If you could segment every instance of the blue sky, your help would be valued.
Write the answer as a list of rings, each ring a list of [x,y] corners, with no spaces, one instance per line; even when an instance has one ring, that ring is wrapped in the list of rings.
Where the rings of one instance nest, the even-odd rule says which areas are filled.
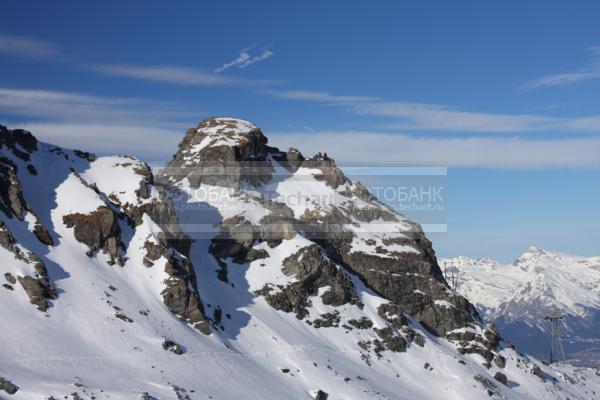
[[[600,254],[600,25],[600,4],[592,1],[566,2],[531,1],[527,2],[340,2],[180,2],[176,8],[154,1],[111,2],[39,2],[3,1],[3,21],[0,31],[0,123],[27,128],[47,142],[104,153],[130,153],[152,162],[168,159],[185,129],[211,115],[232,115],[252,121],[277,145],[299,147],[307,154],[324,150],[340,162],[429,164],[448,165],[447,235],[433,238],[438,255],[490,256],[505,261],[516,257],[530,245],[591,256]]]

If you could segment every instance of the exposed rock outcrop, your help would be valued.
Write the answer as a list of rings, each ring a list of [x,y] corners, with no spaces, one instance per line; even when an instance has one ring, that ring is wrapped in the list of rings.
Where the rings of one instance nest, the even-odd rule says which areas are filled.
[[[98,209],[88,214],[77,213],[64,216],[63,221],[66,227],[70,228],[74,228],[74,236],[80,242],[86,244],[92,253],[102,249],[111,256],[111,260],[116,261],[122,266],[124,262],[121,257],[120,250],[123,247],[120,236],[121,231],[118,222],[118,216],[109,206],[100,206]]]
[[[184,353],[185,352],[182,346],[170,339],[164,338],[162,345],[161,345],[164,350],[173,352],[175,354],[180,355]]]
[[[267,181],[271,178],[271,163],[266,159],[270,149],[267,145],[267,139],[257,127],[244,121],[226,118],[210,118],[200,123],[196,128],[188,130],[179,146],[179,150],[158,177],[158,181],[163,184],[171,184],[187,177],[190,187],[197,188],[202,184],[239,188],[241,182],[247,182],[255,186]]]
[[[14,216],[22,221],[28,208],[28,207],[23,197],[21,186],[17,174],[17,166],[13,161],[6,157],[0,156],[0,210],[3,211],[10,219]]]
[[[30,154],[38,149],[38,144],[37,140],[30,132],[20,129],[9,130],[6,126],[0,125],[0,147],[5,147],[19,158],[25,161],[30,161]]]
[[[2,377],[0,377],[0,390],[2,390],[10,395],[16,394],[19,389],[19,387],[10,381]]]
[[[508,380],[506,375],[504,373],[500,372],[495,372],[497,373],[493,376],[496,380],[504,385],[506,385],[508,384]]]
[[[348,241],[323,239],[324,246],[331,258],[361,277],[368,286],[395,304],[400,305],[405,313],[415,317],[432,333],[442,336],[455,329],[462,327],[477,318],[476,310],[466,299],[450,291],[442,275],[430,243],[418,227],[414,225],[413,243],[419,247],[420,252],[405,252],[395,254],[391,257],[380,256],[361,252],[351,252]]]
[[[56,290],[50,283],[46,267],[42,260],[38,258],[35,254],[20,247],[4,222],[0,221],[0,246],[11,252],[16,259],[32,265],[33,269],[33,276],[18,276],[15,278],[11,273],[5,273],[5,277],[10,283],[14,284],[18,281],[26,292],[31,303],[35,305],[40,311],[46,311],[49,306],[49,300],[55,298],[56,294]]]
[[[267,285],[257,293],[264,296],[267,302],[277,309],[287,312],[294,312],[300,320],[308,314],[306,308],[311,305],[310,297],[318,294],[319,288],[326,287],[329,289],[320,296],[324,304],[335,306],[349,303],[356,304],[360,303],[353,284],[342,269],[331,262],[323,253],[322,249],[315,244],[301,249],[296,253],[286,258],[283,262],[283,272],[287,275],[295,278],[295,282],[283,287],[273,287]]]
[[[204,309],[197,291],[196,277],[192,266],[188,258],[173,250],[170,250],[168,261],[165,265],[165,271],[170,277],[165,281],[166,286],[162,293],[163,299],[166,306],[174,313],[191,324],[197,329],[206,334],[210,332],[204,313]]]

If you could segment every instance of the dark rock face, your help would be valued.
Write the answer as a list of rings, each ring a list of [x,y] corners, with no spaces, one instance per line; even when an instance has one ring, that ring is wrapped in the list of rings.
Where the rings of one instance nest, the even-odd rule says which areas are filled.
[[[508,380],[506,375],[501,372],[497,372],[494,376],[494,379],[503,384],[506,385],[508,384]]]
[[[447,339],[456,343],[459,345],[458,350],[461,354],[479,354],[485,359],[488,364],[493,361],[499,368],[504,368],[507,360],[501,355],[497,351],[501,339],[493,325],[491,325],[488,329],[484,331],[482,335],[474,331],[454,332],[447,335]],[[471,328],[476,328],[473,324]]]
[[[417,318],[431,333],[441,336],[454,329],[462,327],[473,320],[477,313],[473,306],[464,298],[449,291],[437,262],[430,243],[423,234],[417,232],[415,240],[421,245],[420,253],[403,253],[397,254],[393,257],[383,257],[362,253],[350,253],[348,243],[343,241],[326,241],[325,245],[329,255],[350,270],[360,276],[367,285],[393,303],[402,306],[403,312]],[[435,300],[443,300],[451,306],[441,305]]]
[[[15,217],[20,220],[23,220],[27,212],[33,214],[36,220],[36,223],[33,230],[34,235],[44,244],[50,246],[54,244],[51,236],[48,231],[39,221],[34,212],[24,199],[21,185],[17,173],[17,165],[10,159],[0,155],[0,210],[9,218]],[[0,124],[0,148],[5,145],[12,150],[14,154],[20,157],[25,157],[29,161],[29,153],[37,150],[37,141],[30,133],[18,130],[12,131],[3,131]],[[38,175],[33,165],[29,164],[27,169],[34,175]],[[24,153],[14,146],[18,145],[22,148],[27,149],[28,153]]]
[[[363,317],[359,319],[352,319],[348,320],[348,324],[352,326],[357,329],[368,329],[373,327],[373,322],[369,319],[367,317]]]
[[[126,315],[122,313],[118,312],[116,312],[115,315],[115,317],[121,320],[129,323],[133,323],[134,321]]]
[[[500,368],[505,368],[506,364],[506,358],[500,355],[495,355],[493,362]]]
[[[325,392],[321,390],[317,390],[317,391],[314,397],[314,400],[327,400],[329,397],[329,395]]]
[[[316,168],[321,170],[322,174],[314,176],[316,179],[321,180],[328,184],[331,188],[336,189],[348,181],[345,175],[337,167],[334,160],[328,157],[326,152],[325,154],[318,153],[318,154],[304,162],[304,166],[311,168]]]
[[[403,336],[396,334],[392,328],[388,327],[387,328],[379,329],[375,328],[374,330],[377,334],[383,341],[383,342],[388,349],[394,352],[406,352],[407,348],[407,343]]]
[[[109,206],[100,206],[97,210],[89,214],[83,214],[77,213],[64,216],[63,221],[66,227],[70,228],[74,227],[74,236],[78,241],[87,245],[92,253],[101,249],[108,253],[113,261],[117,260],[120,266],[124,264],[119,251],[122,246],[120,235],[121,232],[118,223],[118,216]]]
[[[329,313],[322,314],[316,319],[312,321],[306,321],[311,325],[316,328],[329,327],[338,327],[341,320],[340,312],[336,310]]]
[[[237,120],[224,118],[210,118],[200,123],[196,128],[188,130],[179,146],[179,150],[157,178],[160,183],[167,185],[187,177],[191,188],[197,188],[202,184],[239,188],[241,182],[247,182],[255,186],[267,181],[271,178],[272,166],[266,158],[270,148],[266,145],[268,140],[259,129],[250,124],[243,123]]]
[[[342,269],[337,267],[328,259],[324,255],[322,249],[316,245],[312,245],[301,249],[295,254],[283,260],[283,272],[289,276],[294,276],[303,283],[303,288],[314,293],[321,287],[329,286],[331,288],[322,295],[323,303],[330,305],[337,306],[348,303],[355,304],[359,303],[355,288]]]
[[[164,338],[162,345],[162,348],[167,351],[170,351],[178,355],[180,355],[184,353],[185,352],[182,346],[172,340]]]
[[[262,249],[258,250],[254,249],[250,249],[246,255],[246,260],[250,262],[260,259],[263,259],[268,257],[268,253],[266,250]]]
[[[50,283],[47,270],[45,265],[36,255],[31,252],[25,252],[16,246],[16,241],[8,228],[4,223],[0,221],[0,245],[13,254],[15,258],[29,264],[32,264],[34,269],[34,276],[18,276],[15,278],[11,273],[5,273],[5,277],[9,283],[15,284],[18,280],[28,296],[31,303],[37,306],[38,310],[45,311],[49,308],[49,300],[56,298],[56,290]]]
[[[389,303],[384,303],[379,306],[377,311],[380,316],[393,328],[397,330],[403,327],[408,325],[408,321],[401,306],[395,304]]]
[[[38,310],[42,311],[46,311],[48,307],[48,299],[52,297],[48,289],[48,286],[43,284],[40,280],[27,276],[23,277],[19,276],[18,280],[27,294],[29,298],[31,303],[37,306]]]
[[[295,172],[302,166],[305,159],[298,149],[293,148],[289,148],[288,152],[282,153],[274,153],[273,158],[277,160],[282,166],[291,172]]]
[[[48,246],[53,246],[54,242],[48,231],[44,226],[39,223],[38,223],[34,226],[33,231],[34,235],[37,237],[40,242]]]
[[[0,147],[6,146],[7,148],[20,158],[26,161],[29,161],[29,154],[37,150],[37,140],[30,132],[20,129],[9,130],[4,126],[0,125]],[[26,151],[24,153],[21,149]]]
[[[409,327],[402,327],[402,332],[404,336],[409,343],[413,343],[418,346],[423,347],[425,344],[425,340],[423,336]]]
[[[531,373],[536,376],[543,380],[545,380],[544,374],[539,366],[534,364],[532,368]]]
[[[144,244],[144,248],[146,249],[146,255],[144,258],[143,262],[146,267],[152,267],[155,261],[159,259],[163,254],[162,248],[160,244],[154,244],[153,242],[146,240]]]
[[[31,211],[24,199],[20,183],[17,174],[17,166],[14,161],[9,158],[4,156],[0,156],[0,208],[10,219],[14,216],[22,221],[26,211]],[[4,148],[15,156],[24,161],[30,161],[31,153],[37,151],[38,145],[36,138],[29,132],[19,129],[9,130],[4,126],[0,125],[0,148]],[[30,163],[28,166],[29,172],[35,175],[37,172]]]
[[[91,162],[95,161],[97,158],[95,154],[89,152],[78,150],[74,150],[75,155],[81,158]]]
[[[0,377],[0,390],[2,390],[11,395],[15,394],[19,389],[20,388],[10,381],[9,381],[2,377]]]
[[[144,199],[148,199],[150,196],[150,187],[154,182],[154,178],[150,168],[145,162],[141,167],[135,169],[135,172],[139,175],[143,177],[140,181],[138,189],[135,192],[138,197]]]
[[[310,296],[317,295],[319,288],[329,286],[329,290],[322,294],[323,303],[334,306],[345,304],[359,304],[358,296],[352,283],[343,270],[338,267],[325,257],[321,248],[315,244],[301,249],[295,254],[283,260],[283,271],[286,275],[295,277],[297,281],[286,286],[277,288],[275,292],[272,287],[266,286],[257,293],[265,296],[266,301],[276,309],[287,312],[294,312],[299,319],[303,318],[309,313],[306,309],[310,304]]]
[[[190,290],[188,283],[192,283],[192,287],[196,288],[196,280],[193,268],[187,259],[175,254],[169,258],[165,266],[165,271],[170,275],[166,282],[166,287],[163,291],[162,294],[165,305],[175,314],[192,324],[197,329],[206,334],[210,333],[208,325],[205,318],[204,309],[196,289],[194,291]]]
[[[10,284],[14,284],[16,283],[16,279],[12,274],[7,272],[7,273],[4,274],[5,278]]]
[[[17,174],[17,166],[13,161],[0,155],[0,208],[10,219],[14,216],[20,220],[23,220],[26,210],[27,212],[28,207],[23,197],[21,186]]]
[[[225,259],[232,258],[234,262],[241,264],[269,256],[265,249],[258,250],[251,248],[256,242],[266,241],[270,247],[275,247],[285,239],[292,239],[297,233],[296,222],[293,218],[293,212],[285,204],[269,201],[261,204],[272,213],[260,219],[259,224],[253,225],[242,216],[237,216],[224,220],[220,225],[220,233],[212,239],[209,251],[217,260],[221,267],[218,278],[227,283],[227,269]]]

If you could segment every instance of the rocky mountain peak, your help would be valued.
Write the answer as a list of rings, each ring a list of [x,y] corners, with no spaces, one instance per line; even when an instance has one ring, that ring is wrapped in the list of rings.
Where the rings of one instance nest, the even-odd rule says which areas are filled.
[[[262,133],[260,129],[253,124],[247,121],[235,118],[225,117],[214,117],[203,120],[196,128],[189,131],[191,140],[190,143],[182,142],[182,145],[188,144],[192,146],[191,151],[198,152],[207,147],[231,146],[229,147],[242,146],[249,142],[255,141],[261,143],[266,144],[267,140]]]
[[[181,217],[185,223],[200,226],[210,220],[219,233],[211,239],[209,251],[217,260],[218,280],[229,283],[232,259],[235,263],[252,262],[258,256],[267,257],[270,249],[261,247],[267,242],[269,248],[278,248],[283,241],[293,241],[300,237],[310,240],[317,248],[305,254],[301,247],[289,254],[307,262],[312,272],[305,277],[300,273],[289,273],[300,282],[273,290],[269,281],[254,290],[275,308],[286,311],[293,310],[299,316],[307,315],[313,297],[328,286],[335,288],[335,296],[324,295],[324,302],[347,303],[354,297],[350,276],[359,276],[367,286],[397,306],[420,322],[432,333],[443,336],[450,331],[478,321],[475,311],[467,301],[449,290],[437,263],[431,244],[418,225],[395,213],[368,193],[366,188],[346,177],[331,157],[324,152],[305,159],[298,149],[292,148],[285,152],[267,145],[268,140],[259,128],[249,122],[232,118],[209,118],[187,132],[172,160],[156,177],[168,192],[183,193],[181,205],[176,204],[176,208],[190,209],[190,203],[201,202],[202,209],[210,208],[208,212],[191,211]],[[373,231],[366,227],[378,221],[381,225]],[[205,232],[194,232],[195,237],[206,237]],[[214,200],[205,192],[211,190]]]
[[[258,185],[266,178],[271,178],[271,168],[266,156],[273,150],[267,146],[268,139],[263,135],[261,130],[251,123],[240,119],[224,117],[206,118],[195,128],[189,129],[180,143],[177,151],[170,162],[159,174],[158,179],[161,183],[171,185],[188,185],[193,188],[198,188],[202,183],[212,185],[238,188],[242,181],[247,181],[254,185]]]
[[[263,135],[262,131],[253,124],[247,121],[235,118],[225,117],[214,117],[205,119],[194,128],[188,130],[179,145],[178,150],[175,156],[180,155],[191,165],[199,159],[202,159],[202,154],[213,152],[219,153],[228,150],[237,151],[239,158],[246,158],[259,157],[265,153],[267,141],[269,140]]]

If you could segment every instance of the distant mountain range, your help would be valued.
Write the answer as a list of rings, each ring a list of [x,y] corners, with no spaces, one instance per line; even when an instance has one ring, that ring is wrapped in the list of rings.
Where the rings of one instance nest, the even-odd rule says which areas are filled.
[[[460,257],[440,260],[440,265],[451,260],[460,268],[460,275],[458,291],[475,305],[486,320],[493,321],[505,338],[516,344],[519,349],[544,360],[548,359],[550,348],[550,324],[543,319],[549,310],[558,309],[565,313],[565,319],[562,325],[562,339],[567,358],[578,364],[600,366],[600,257],[584,257],[539,249],[532,246],[510,264],[502,264],[488,258],[476,258]]]

